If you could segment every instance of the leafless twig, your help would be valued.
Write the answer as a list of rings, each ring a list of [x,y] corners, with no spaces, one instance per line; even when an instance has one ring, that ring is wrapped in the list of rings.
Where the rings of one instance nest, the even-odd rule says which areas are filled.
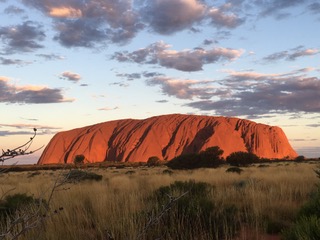
[[[3,162],[9,159],[17,157],[17,156],[26,155],[32,154],[37,151],[44,147],[43,146],[37,149],[30,151],[32,150],[28,151],[31,146],[35,137],[36,137],[37,130],[38,129],[34,128],[34,135],[25,143],[13,149],[7,149],[6,151],[2,149],[2,153],[0,156],[0,162]]]

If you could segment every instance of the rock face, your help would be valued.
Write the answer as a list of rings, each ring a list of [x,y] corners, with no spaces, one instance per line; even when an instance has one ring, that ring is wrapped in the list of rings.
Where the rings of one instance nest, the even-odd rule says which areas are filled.
[[[262,157],[274,159],[287,157],[292,158],[296,157],[297,153],[293,150],[281,128],[270,126],[236,118],[218,117],[174,114],[154,117],[143,120],[137,120],[129,119],[106,122],[58,133],[52,139],[44,151],[37,164],[66,163],[72,163],[75,157],[82,154],[90,162],[114,161],[127,162],[146,162],[150,156],[156,156],[164,160],[169,160],[184,153],[198,152],[213,146],[219,146],[224,152],[224,158],[233,152],[242,151],[250,152]]]

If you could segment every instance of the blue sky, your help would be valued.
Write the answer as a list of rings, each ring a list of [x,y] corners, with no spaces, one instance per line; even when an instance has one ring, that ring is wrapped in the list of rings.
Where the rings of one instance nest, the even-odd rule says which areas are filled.
[[[34,148],[46,145],[56,132],[116,119],[131,118],[145,118],[157,115],[174,113],[233,116],[282,127],[293,147],[301,154],[311,157],[320,156],[320,42],[320,34],[318,30],[320,23],[320,2],[316,0],[241,0],[219,1],[193,0],[43,0],[0,0],[0,104],[2,115],[0,122],[0,148],[7,149],[28,140],[36,126],[38,135],[34,143]],[[41,151],[32,156],[35,160]]]

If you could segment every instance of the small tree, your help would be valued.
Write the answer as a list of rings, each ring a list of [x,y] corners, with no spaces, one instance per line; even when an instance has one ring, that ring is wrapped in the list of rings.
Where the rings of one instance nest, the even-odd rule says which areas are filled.
[[[80,165],[84,163],[85,157],[82,153],[81,155],[76,155],[74,159],[74,164],[76,165]]]

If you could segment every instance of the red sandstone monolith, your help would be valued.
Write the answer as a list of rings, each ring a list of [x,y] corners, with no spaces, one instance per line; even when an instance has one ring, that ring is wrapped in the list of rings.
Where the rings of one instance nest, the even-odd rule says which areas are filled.
[[[257,123],[251,121],[236,118],[174,114],[170,115],[157,116],[142,120],[125,119],[106,122],[58,133],[54,136],[45,149],[37,164],[72,163],[77,155],[84,155],[87,161],[92,162],[114,161],[125,162],[146,162],[150,156],[156,156],[163,160],[169,160],[181,154],[201,151],[213,146],[219,146],[224,152],[224,158],[233,152],[242,151],[254,153],[260,157],[272,159],[294,158],[298,155],[293,149],[289,143],[286,136],[281,128]]]

